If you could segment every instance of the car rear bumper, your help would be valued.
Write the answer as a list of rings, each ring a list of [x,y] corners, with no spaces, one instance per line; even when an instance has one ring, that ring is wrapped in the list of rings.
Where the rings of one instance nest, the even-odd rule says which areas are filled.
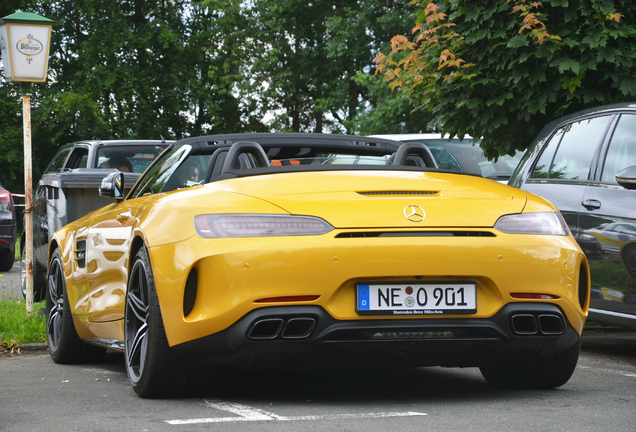
[[[0,250],[15,250],[16,236],[16,227],[15,223],[6,223],[8,222],[0,219]]]
[[[336,320],[319,306],[276,306],[254,310],[225,330],[209,336],[174,346],[176,351],[187,357],[212,363],[254,367],[295,367],[299,368],[357,366],[382,366],[398,364],[405,366],[441,366],[466,367],[509,362],[529,357],[543,356],[566,350],[581,337],[568,322],[560,308],[551,304],[527,303],[509,303],[491,318],[414,319],[408,320],[383,319],[367,320]],[[532,321],[536,327],[533,332]]]

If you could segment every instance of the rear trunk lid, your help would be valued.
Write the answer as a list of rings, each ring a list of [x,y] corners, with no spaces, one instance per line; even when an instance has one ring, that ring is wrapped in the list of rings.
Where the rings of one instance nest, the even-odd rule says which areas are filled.
[[[322,172],[285,173],[247,177],[212,183],[207,187],[216,187],[266,200],[292,214],[316,216],[322,218],[338,229],[383,228],[459,228],[492,227],[501,215],[521,212],[526,204],[526,192],[484,178],[468,175],[432,172],[380,171],[330,171]]]

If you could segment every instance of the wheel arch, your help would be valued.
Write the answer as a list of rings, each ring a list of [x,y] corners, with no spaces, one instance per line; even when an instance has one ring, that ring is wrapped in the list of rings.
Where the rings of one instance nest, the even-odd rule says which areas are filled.
[[[130,270],[131,270],[130,266],[132,265],[132,260],[136,255],[139,250],[143,247],[147,245],[144,239],[141,235],[137,234],[138,235],[135,235],[131,243],[130,254],[130,258],[128,262],[129,267],[128,271],[128,275],[130,275]],[[147,246],[146,249],[148,249]]]

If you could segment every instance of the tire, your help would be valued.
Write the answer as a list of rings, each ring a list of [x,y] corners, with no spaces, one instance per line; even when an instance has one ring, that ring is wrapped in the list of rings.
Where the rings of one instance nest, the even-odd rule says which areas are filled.
[[[125,311],[125,354],[126,370],[133,389],[142,398],[153,398],[195,396],[204,393],[214,384],[216,369],[211,365],[206,365],[181,356],[169,347],[164,327],[147,249],[143,246],[134,257],[129,275]]]
[[[62,364],[86,363],[98,361],[104,356],[106,349],[85,343],[79,338],[74,325],[67,294],[61,256],[58,249],[52,255],[49,265],[48,289],[46,296],[46,329],[47,339],[50,355],[54,362]]]
[[[46,284],[41,283],[44,277],[43,272],[34,255],[33,258],[33,301],[38,302],[46,299]],[[26,299],[26,265],[24,248],[25,248],[24,242],[22,242],[20,252],[21,256],[20,265],[20,276],[21,288],[23,299]]]
[[[1,271],[5,272],[10,270],[13,266],[14,260],[14,255],[10,253],[12,252],[9,250],[5,251],[0,252],[0,271]]]
[[[580,351],[581,343],[580,338],[573,346],[561,352],[548,356],[525,360],[517,363],[502,365],[489,365],[480,367],[481,372],[486,381],[493,387],[511,389],[550,389],[562,386],[570,379],[576,367]]]

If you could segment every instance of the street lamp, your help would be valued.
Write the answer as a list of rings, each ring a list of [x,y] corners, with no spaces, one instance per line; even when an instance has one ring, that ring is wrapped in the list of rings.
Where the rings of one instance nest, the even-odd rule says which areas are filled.
[[[23,83],[46,82],[51,32],[53,21],[35,14],[26,12],[18,12],[0,19],[0,51],[2,56],[6,81]],[[32,236],[32,168],[30,90],[25,84],[21,84],[23,109],[24,150],[25,210],[25,231],[26,293],[26,307],[27,313],[33,312],[33,259]]]

